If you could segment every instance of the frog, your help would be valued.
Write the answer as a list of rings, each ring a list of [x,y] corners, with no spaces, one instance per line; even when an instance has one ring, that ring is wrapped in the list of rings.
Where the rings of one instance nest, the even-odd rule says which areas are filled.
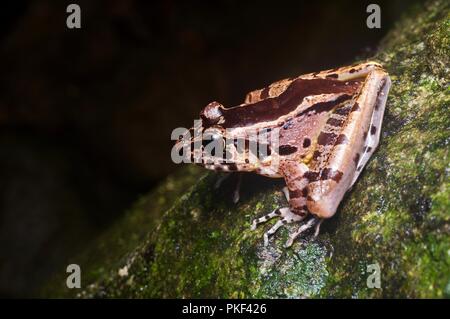
[[[318,236],[322,222],[334,216],[344,196],[353,186],[379,144],[381,129],[387,98],[391,85],[390,76],[380,63],[368,61],[356,64],[302,75],[281,80],[247,94],[243,103],[229,108],[216,101],[210,103],[200,111],[200,118],[193,127],[178,138],[173,150],[192,162],[207,169],[222,172],[251,172],[271,178],[283,178],[286,185],[282,190],[289,204],[252,221],[251,229],[255,230],[257,226],[273,218],[279,219],[263,235],[265,247],[269,244],[269,239],[282,226],[295,223],[300,226],[289,237],[284,247],[290,247],[296,239],[310,229],[314,230],[314,238]]]

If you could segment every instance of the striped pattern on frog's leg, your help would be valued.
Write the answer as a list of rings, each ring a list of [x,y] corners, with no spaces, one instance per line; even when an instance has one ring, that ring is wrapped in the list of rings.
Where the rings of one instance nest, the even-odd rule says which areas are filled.
[[[287,206],[282,208],[277,208],[272,212],[259,218],[254,220],[251,227],[252,231],[256,229],[257,225],[265,222],[275,217],[281,217],[269,230],[264,233],[264,246],[267,246],[268,244],[269,237],[275,233],[282,225],[288,224],[302,221],[306,215],[302,215],[294,214]]]
[[[295,214],[302,216],[306,216],[307,212],[306,200],[307,196],[307,187],[309,182],[306,176],[309,172],[309,168],[303,163],[299,163],[295,161],[289,160],[285,160],[280,163],[280,170],[285,180],[288,193],[287,197],[291,211]]]
[[[300,163],[293,161],[285,161],[281,163],[280,167],[286,182],[289,194],[288,199],[291,211],[299,216],[303,216],[302,220],[306,218],[308,214],[307,200],[308,194],[308,186],[311,180],[318,178],[319,174],[320,173],[311,171],[309,169],[304,163]],[[297,237],[312,227],[316,225],[314,237],[318,237],[320,226],[323,220],[315,216],[311,216],[304,224],[299,227],[297,231],[289,235],[289,238],[284,247],[290,247]]]
[[[282,189],[286,197],[289,202],[290,206],[289,208],[286,207],[274,210],[273,212],[253,221],[252,225],[252,229],[256,229],[257,225],[265,222],[272,218],[279,216],[281,219],[269,230],[264,235],[264,243],[267,247],[269,237],[275,233],[279,228],[285,224],[304,221],[308,214],[306,205],[307,187],[309,180],[307,176],[308,168],[305,164],[287,160],[280,163],[280,169],[285,179],[287,187]],[[289,240],[286,242],[285,247],[291,246],[295,238],[318,222],[318,218],[312,218],[299,228],[299,230],[289,236]]]
[[[327,150],[325,163],[315,163],[315,167],[321,167],[318,175],[312,177],[308,186],[307,208],[311,213],[321,218],[328,218],[333,216],[345,193],[357,179],[362,169],[367,162],[378,142],[379,134],[387,93],[390,83],[387,73],[382,69],[375,68],[369,70],[360,93],[353,101],[352,107],[346,106],[341,110],[348,112],[343,123],[336,124],[340,131],[338,135],[324,131],[319,134],[318,145],[322,144]],[[331,118],[328,124],[333,124]],[[335,111],[340,112],[341,108]]]
[[[319,230],[318,226],[320,226],[322,219],[320,219],[316,217],[311,217],[307,222],[300,226],[298,230],[290,235],[285,245],[285,247],[290,247],[293,243],[296,238],[303,233],[309,229],[316,225],[316,229],[314,237],[317,237]]]

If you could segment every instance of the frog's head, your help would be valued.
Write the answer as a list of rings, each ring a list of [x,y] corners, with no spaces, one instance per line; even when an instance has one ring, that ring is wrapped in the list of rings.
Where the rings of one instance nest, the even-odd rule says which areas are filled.
[[[188,163],[194,163],[205,167],[209,169],[221,170],[221,168],[226,167],[225,161],[226,157],[225,149],[226,131],[219,123],[221,119],[223,106],[216,102],[212,102],[205,107],[200,113],[200,120],[195,120],[193,127],[178,134],[178,140],[175,144],[174,148],[175,152],[178,156],[183,158],[183,162]]]
[[[230,152],[230,149],[226,147],[227,132],[225,128],[220,125],[223,123],[223,112],[224,106],[215,101],[210,103],[200,111],[200,120],[194,127],[194,135],[191,140],[191,149],[201,147],[201,162],[197,161],[196,163],[206,168],[216,170],[227,170],[226,162],[231,163],[231,161],[225,159],[228,157],[226,152]]]
[[[252,130],[247,127],[236,127],[230,128],[225,125],[224,113],[228,110],[217,102],[212,102],[205,107],[200,113],[200,120],[194,121],[194,126],[183,134],[175,145],[176,152],[184,158],[183,162],[188,163],[194,163],[209,169],[220,171],[256,171],[264,175],[273,175],[275,170],[272,166],[271,146],[267,140],[270,130]]]
[[[244,159],[240,159],[234,140],[233,132],[225,128],[221,125],[223,122],[223,113],[224,107],[220,104],[216,102],[212,102],[205,107],[200,113],[200,120],[194,121],[194,126],[190,129],[180,134],[173,150],[178,158],[183,158],[183,162],[188,163],[194,163],[209,169],[220,171],[232,171],[249,170],[248,161],[246,163]],[[247,165],[245,168],[241,164]]]

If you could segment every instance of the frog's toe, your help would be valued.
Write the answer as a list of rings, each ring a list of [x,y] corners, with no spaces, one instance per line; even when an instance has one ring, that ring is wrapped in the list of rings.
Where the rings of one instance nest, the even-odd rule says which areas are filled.
[[[286,248],[291,246],[296,238],[301,234],[315,225],[316,225],[315,234],[314,236],[317,237],[319,230],[320,225],[323,220],[316,217],[311,217],[307,222],[300,226],[298,230],[290,235],[289,238],[285,244]]]
[[[320,220],[316,223],[315,228],[314,238],[318,238],[316,237],[318,236],[320,231],[320,227],[322,223],[325,220],[323,219],[318,219]]]
[[[299,215],[292,213],[288,206],[283,208],[275,209],[274,211],[260,218],[254,220],[251,227],[252,230],[255,230],[258,224],[263,223],[275,217],[279,216],[281,219],[276,222],[264,235],[264,245],[267,246],[268,244],[269,236],[273,235],[280,227],[286,224],[295,223],[293,222],[298,222],[304,219],[304,216]]]
[[[251,229],[254,230],[255,230],[258,224],[263,223],[277,216],[280,216],[281,214],[281,210],[285,208],[278,208],[276,209],[270,213],[263,216],[257,219],[254,219],[252,223]]]

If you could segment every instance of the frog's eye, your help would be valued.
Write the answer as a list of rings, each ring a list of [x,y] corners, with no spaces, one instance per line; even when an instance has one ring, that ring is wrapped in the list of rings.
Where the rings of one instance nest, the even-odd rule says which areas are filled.
[[[223,107],[220,103],[216,102],[211,102],[201,111],[200,116],[203,121],[208,125],[212,125],[218,123],[220,119],[222,116],[221,108],[223,108]]]

